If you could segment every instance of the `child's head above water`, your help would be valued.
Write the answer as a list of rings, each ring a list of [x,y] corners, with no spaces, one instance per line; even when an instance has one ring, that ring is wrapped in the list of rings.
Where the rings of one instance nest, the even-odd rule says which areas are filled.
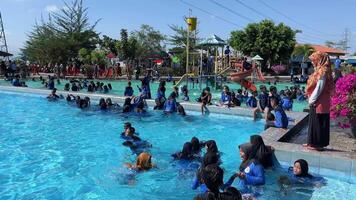
[[[295,175],[299,177],[311,177],[311,175],[309,173],[309,169],[307,161],[303,159],[299,159],[294,162],[293,171],[294,175]]]

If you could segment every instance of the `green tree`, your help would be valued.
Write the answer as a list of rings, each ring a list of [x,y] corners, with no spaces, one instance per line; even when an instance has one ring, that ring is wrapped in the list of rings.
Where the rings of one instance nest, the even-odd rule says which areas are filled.
[[[282,23],[275,25],[274,21],[266,20],[260,21],[262,22],[248,24],[244,30],[232,31],[229,41],[230,46],[246,55],[250,55],[253,56],[258,54],[264,59],[263,66],[264,68],[267,61],[271,64],[275,64],[281,62],[286,62],[289,60],[295,46],[296,42],[295,36],[298,31],[295,31]]]
[[[165,49],[165,45],[164,47],[163,43],[165,40],[165,36],[159,32],[159,31],[148,25],[142,24],[139,31],[134,31],[131,36],[135,38],[137,42],[136,57],[137,58],[141,59],[145,56],[164,51]]]
[[[64,63],[77,58],[80,49],[85,48],[89,51],[94,50],[99,38],[94,29],[98,21],[96,21],[92,26],[89,22],[88,11],[83,5],[83,0],[76,0],[70,4],[64,2],[65,6],[58,12],[49,14],[48,22],[43,21],[42,19],[41,24],[36,23],[25,44],[25,48],[21,50],[26,58],[32,61],[38,61],[42,63],[55,62],[59,62]]]
[[[130,57],[128,37],[128,33],[126,29],[121,29],[120,34],[121,37],[120,44],[121,45],[120,48],[122,54],[121,57],[125,60],[129,58]]]
[[[106,55],[105,51],[97,49],[95,51],[94,49],[91,53],[91,59],[92,63],[101,64],[106,64]]]
[[[111,52],[115,54],[116,55],[118,55],[118,49],[116,47],[117,40],[110,37],[106,35],[105,36],[104,34],[102,39],[100,39],[99,43],[102,49],[106,51],[106,53],[110,53]]]
[[[301,62],[306,62],[306,61],[308,58],[315,50],[312,46],[308,44],[303,44],[305,45],[300,45],[296,46],[292,54],[294,56],[303,56],[303,61]]]

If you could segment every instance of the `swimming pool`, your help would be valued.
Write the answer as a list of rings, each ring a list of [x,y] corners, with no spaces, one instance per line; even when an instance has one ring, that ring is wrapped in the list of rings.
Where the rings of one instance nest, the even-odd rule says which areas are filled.
[[[98,81],[103,82],[106,84],[111,82],[113,89],[110,93],[116,95],[123,96],[125,88],[127,85],[127,80],[94,80],[95,84]],[[188,85],[189,91],[190,101],[193,102],[200,96],[202,90],[199,90],[199,86],[195,84],[193,88],[193,84],[189,83]],[[306,102],[300,102],[294,101],[293,106],[293,111],[297,111],[301,112],[305,108],[308,106]],[[31,88],[45,88],[39,80],[35,81],[30,80],[26,80],[26,84]],[[150,84],[152,98],[155,98],[159,82],[154,82]],[[213,101],[218,102],[220,97],[221,91],[212,90],[213,97]],[[137,85],[141,85],[140,81],[132,80],[132,86],[134,90],[134,94],[137,95],[138,93]],[[238,84],[234,83],[230,82],[232,83],[227,83],[230,89],[234,90],[235,92],[242,87]],[[279,91],[283,89],[287,86],[290,87],[294,85],[287,83],[278,83],[276,86]],[[166,97],[172,92],[173,84],[172,82],[166,84],[166,90],[167,88]],[[61,85],[54,84],[58,90],[63,90],[65,83],[68,83],[68,80],[61,80]],[[10,85],[9,81],[0,80],[0,85]],[[256,86],[259,87],[263,83],[257,83]],[[245,103],[242,103],[242,107],[246,107]],[[202,88],[207,87],[203,83]],[[268,89],[270,85],[265,84]],[[85,88],[82,92],[86,92]],[[179,100],[183,97],[180,97]]]
[[[215,139],[222,154],[222,166],[225,170],[225,181],[237,169],[240,162],[237,153],[237,145],[248,141],[250,135],[261,132],[263,128],[262,121],[253,122],[250,118],[214,114],[204,117],[192,112],[186,117],[162,115],[159,111],[150,111],[148,116],[126,115],[97,111],[82,111],[63,102],[49,102],[42,96],[31,94],[24,94],[0,91],[0,199],[173,199],[192,199],[196,192],[189,189],[196,170],[185,169],[178,163],[172,161],[170,154],[180,149],[184,142],[195,136],[202,140]],[[120,145],[123,141],[119,136],[122,129],[122,124],[127,121],[131,121],[142,139],[148,140],[153,146],[151,152],[157,168],[137,175],[134,182],[128,184],[123,178],[127,171],[122,165],[127,162],[134,162],[136,156],[128,149]],[[275,182],[276,173],[267,172],[267,183],[264,187],[264,195],[259,199],[300,199],[301,197],[309,199],[336,199],[341,196],[341,199],[350,199],[355,196],[355,185],[333,179],[328,179],[329,185],[313,190],[296,190],[285,196],[280,193]]]

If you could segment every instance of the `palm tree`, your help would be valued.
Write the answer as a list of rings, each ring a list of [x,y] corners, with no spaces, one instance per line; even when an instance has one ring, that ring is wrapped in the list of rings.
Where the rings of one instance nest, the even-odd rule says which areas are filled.
[[[309,44],[305,44],[303,45],[299,45],[295,47],[293,52],[292,55],[295,56],[303,56],[302,63],[302,64],[306,64],[305,63],[310,55],[316,50]],[[302,71],[302,75],[304,75],[304,70],[305,70],[303,67]]]

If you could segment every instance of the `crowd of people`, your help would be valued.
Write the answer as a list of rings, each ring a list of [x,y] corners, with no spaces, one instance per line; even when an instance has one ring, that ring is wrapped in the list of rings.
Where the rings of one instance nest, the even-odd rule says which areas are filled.
[[[201,189],[194,199],[215,199],[219,200],[230,199],[253,199],[261,195],[259,188],[266,184],[266,170],[278,170],[278,162],[274,154],[274,147],[266,146],[261,136],[252,135],[249,142],[238,146],[241,163],[237,171],[231,175],[228,180],[224,182],[224,171],[221,166],[222,162],[221,154],[215,140],[201,141],[195,137],[184,143],[181,151],[172,154],[172,159],[188,162],[200,162],[196,170],[196,175],[192,184],[192,189]],[[310,120],[324,120],[324,110],[329,110],[321,105],[326,103],[317,99],[323,98],[323,92],[325,88],[330,89],[332,80],[327,57],[323,54],[313,54],[311,61],[315,62],[319,59],[325,61],[316,63],[316,71],[311,77],[312,82],[308,82],[307,89],[295,86],[278,92],[276,86],[271,86],[268,91],[264,85],[260,85],[260,93],[254,92],[250,95],[245,91],[237,90],[237,95],[226,86],[224,86],[218,106],[230,107],[239,106],[243,103],[254,109],[255,116],[261,111],[265,116],[267,127],[287,128],[290,120],[287,116],[285,110],[291,110],[293,103],[293,99],[300,100],[305,100],[305,90],[307,90],[310,104],[315,113]],[[149,141],[141,139],[131,123],[127,122],[121,135],[123,141],[122,145],[129,148],[137,156],[136,163],[126,163],[125,166],[134,172],[134,176],[155,167],[150,152],[152,145]],[[99,110],[118,110],[124,112],[132,112],[143,113],[147,107],[145,100],[152,98],[148,78],[144,78],[138,88],[140,94],[134,97],[134,92],[130,81],[125,89],[125,101],[122,107],[117,104],[112,103],[111,99],[100,99],[98,106]],[[310,174],[307,161],[299,158],[285,173],[276,180],[280,184],[281,191],[294,185],[317,186],[325,184],[325,179]],[[166,98],[166,82],[161,80],[155,98],[156,105],[154,110],[162,110],[166,114],[175,114],[186,115],[183,106],[176,101],[183,93],[183,99],[188,98],[188,88],[174,88],[173,92]],[[320,126],[317,131],[315,127],[308,132],[313,131],[314,138],[308,140],[307,148],[314,149],[327,145],[324,137],[322,141],[314,136],[329,127]],[[208,106],[212,104],[212,94],[207,86],[196,101],[201,102],[202,114],[208,112]],[[80,109],[90,108],[90,99],[72,95],[65,97],[69,103],[74,102]],[[317,85],[326,80],[327,84],[319,91],[319,95],[313,96],[314,90],[319,90]],[[47,98],[54,100],[62,97],[56,94],[55,87]],[[92,84],[96,88],[102,84]],[[317,122],[308,126],[315,126]]]
[[[266,182],[265,170],[280,170],[279,164],[274,155],[274,148],[270,146],[266,146],[261,136],[257,135],[252,135],[249,142],[238,146],[241,163],[236,172],[232,174],[228,180],[224,182],[224,171],[221,165],[223,164],[221,158],[222,154],[219,150],[215,140],[201,141],[196,137],[192,137],[190,141],[184,143],[181,151],[171,154],[173,161],[182,161],[187,163],[198,162],[199,164],[196,168],[196,174],[190,187],[194,190],[199,189],[198,194],[193,198],[199,200],[226,200],[255,199],[263,194],[260,190]],[[152,161],[152,155],[149,153],[152,146],[148,141],[142,140],[136,133],[130,122],[126,122],[121,137],[124,140],[123,145],[130,148],[133,153],[137,155],[136,163],[126,163],[125,166],[132,170],[134,175],[150,170],[156,166]],[[284,171],[282,175],[276,180],[280,187],[281,191],[294,186],[319,187],[325,183],[325,179],[310,174],[307,161],[303,159],[299,159],[295,161],[293,166]],[[190,165],[180,165],[184,167]],[[131,179],[132,175],[127,177]]]

